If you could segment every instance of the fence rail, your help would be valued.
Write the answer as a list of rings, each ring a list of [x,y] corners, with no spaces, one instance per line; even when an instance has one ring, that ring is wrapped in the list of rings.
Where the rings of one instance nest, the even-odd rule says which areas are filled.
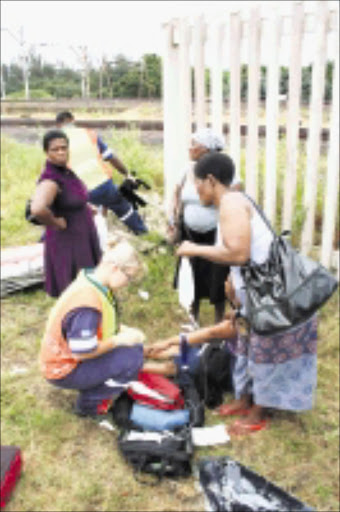
[[[339,41],[338,12],[332,11],[327,1],[319,0],[314,3],[314,12],[305,12],[304,1],[291,2],[291,13],[284,16],[277,11],[273,1],[261,13],[261,7],[255,3],[248,13],[234,7],[218,20],[207,22],[202,15],[192,23],[187,19],[173,19],[164,25],[165,44],[163,60],[164,154],[165,202],[167,206],[171,199],[176,181],[188,158],[187,150],[193,124],[199,127],[207,125],[205,105],[207,100],[204,94],[205,64],[206,49],[210,43],[212,53],[210,69],[211,89],[210,95],[211,111],[211,125],[216,130],[223,131],[223,113],[222,77],[223,69],[230,70],[229,133],[229,144],[226,150],[234,159],[237,171],[240,172],[241,148],[241,108],[240,95],[241,48],[246,47],[248,70],[248,88],[245,172],[245,190],[256,199],[261,195],[265,212],[272,221],[277,218],[278,208],[282,208],[281,215],[282,229],[291,229],[296,208],[297,168],[300,148],[298,142],[300,137],[302,56],[307,34],[313,33],[314,44],[312,68],[312,86],[308,129],[304,132],[307,138],[307,156],[301,205],[304,211],[300,248],[305,253],[309,253],[313,247],[318,183],[320,179],[321,142],[325,134],[322,122],[326,62],[333,59],[333,96],[327,158],[327,171],[323,189],[323,205],[320,259],[325,266],[330,267],[333,255],[335,230],[338,207],[339,175]],[[279,66],[283,35],[288,38],[290,47],[289,61],[288,108],[287,120],[284,128],[278,124],[280,98],[279,89]],[[284,135],[286,147],[282,206],[278,204],[278,178],[277,153],[278,139]],[[260,64],[267,65],[266,126],[259,126]],[[266,133],[264,185],[260,195],[258,139],[261,131]],[[195,96],[193,102],[191,96],[191,69],[190,52],[192,52]],[[270,36],[270,47],[264,48],[264,38]],[[335,48],[330,48],[330,33],[333,37]],[[224,65],[226,52],[229,56],[228,66]]]

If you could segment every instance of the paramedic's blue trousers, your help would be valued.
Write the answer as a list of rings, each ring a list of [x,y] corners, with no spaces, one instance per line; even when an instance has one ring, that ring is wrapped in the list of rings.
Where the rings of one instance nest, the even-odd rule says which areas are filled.
[[[89,192],[89,201],[94,205],[107,207],[136,234],[146,233],[148,230],[139,214],[126,199],[125,199],[111,179],[107,180]]]

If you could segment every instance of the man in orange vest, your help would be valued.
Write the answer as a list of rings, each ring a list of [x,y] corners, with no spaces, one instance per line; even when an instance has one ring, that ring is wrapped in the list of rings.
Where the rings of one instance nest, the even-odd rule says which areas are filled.
[[[74,124],[74,116],[68,111],[57,113],[56,120],[57,127],[64,130],[69,138],[70,156],[69,167],[83,180],[89,191],[89,202],[97,206],[103,206],[112,210],[115,215],[137,235],[146,233],[148,230],[139,214],[120,192],[117,186],[113,183],[112,176],[112,167],[116,169],[126,177],[130,177],[128,171],[123,163],[93,130],[77,127]]]

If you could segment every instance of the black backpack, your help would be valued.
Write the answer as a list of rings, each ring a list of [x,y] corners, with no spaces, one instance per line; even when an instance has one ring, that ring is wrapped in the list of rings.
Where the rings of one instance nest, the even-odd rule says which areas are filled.
[[[137,428],[130,419],[132,409],[134,401],[132,397],[124,390],[114,401],[112,406],[110,409],[114,423],[121,429],[126,429]]]
[[[166,431],[162,432],[142,432],[135,430],[130,430],[122,431],[118,438],[118,445],[120,452],[125,459],[133,468],[137,477],[142,473],[146,473],[151,474],[157,477],[158,481],[165,477],[169,477],[173,478],[190,476],[192,472],[191,462],[193,454],[193,448],[190,428],[183,428],[179,431],[175,432]]]
[[[180,367],[178,369],[178,373],[175,379],[175,383],[179,386],[184,396],[185,408],[189,410],[190,416],[190,427],[200,427],[204,425],[205,419],[205,408],[204,401],[201,397],[195,384],[194,378],[191,374],[189,369],[184,369]]]
[[[199,358],[199,363],[196,368],[192,371],[192,375],[195,385],[200,397],[209,409],[214,409],[223,403],[223,398],[224,392],[233,392],[232,373],[235,357],[226,346],[224,341],[218,340],[211,341],[205,345],[204,349]]]

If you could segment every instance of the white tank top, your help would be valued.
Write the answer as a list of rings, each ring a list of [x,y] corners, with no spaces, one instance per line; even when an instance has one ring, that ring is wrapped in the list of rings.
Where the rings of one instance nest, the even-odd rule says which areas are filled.
[[[184,221],[187,226],[194,231],[201,233],[207,232],[216,228],[218,216],[217,210],[215,206],[205,206],[201,204],[195,185],[190,179],[186,179],[181,192],[181,198],[183,205],[183,209]]]
[[[194,162],[191,162],[189,166],[183,171],[180,182],[178,183],[181,187],[181,200],[183,204],[183,209],[184,221],[187,227],[199,233],[205,233],[216,228],[218,220],[218,212],[215,206],[206,206],[201,203],[196,187],[192,179],[188,177],[193,170]],[[235,176],[231,184],[233,185],[240,182],[239,177]]]
[[[251,260],[259,264],[264,262],[268,256],[271,243],[273,239],[273,235],[256,209],[251,205],[252,210],[251,227],[251,239],[250,256]],[[230,272],[236,295],[243,307],[245,303],[245,296],[244,283],[239,266],[230,266]],[[217,244],[222,246],[222,240],[220,232],[220,225],[218,224]]]

